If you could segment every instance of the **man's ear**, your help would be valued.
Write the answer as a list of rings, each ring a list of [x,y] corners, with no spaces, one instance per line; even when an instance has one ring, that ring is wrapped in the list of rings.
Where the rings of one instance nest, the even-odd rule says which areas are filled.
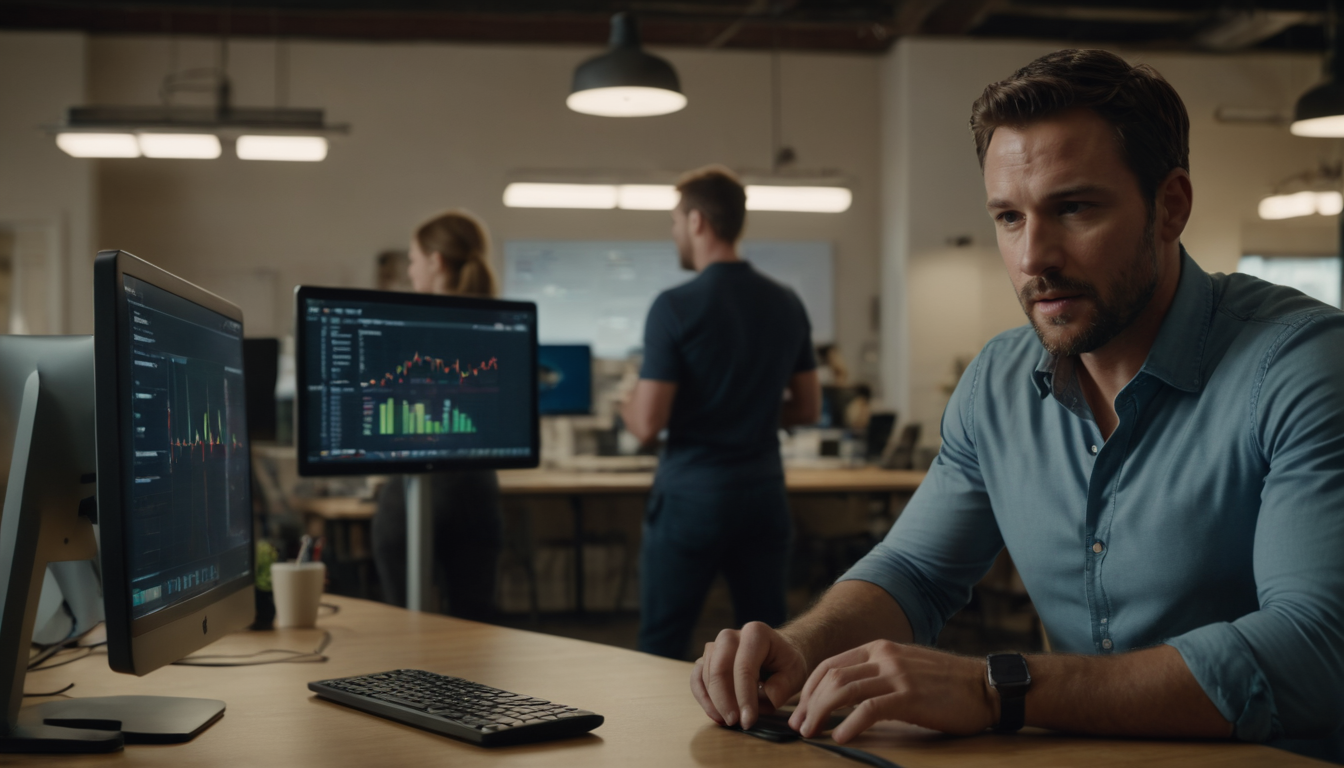
[[[1193,192],[1189,173],[1180,167],[1171,171],[1158,189],[1156,195],[1158,238],[1164,242],[1174,242],[1178,241],[1191,215],[1193,200]]]
[[[693,209],[687,212],[687,229],[690,234],[701,234],[706,223],[702,213],[698,210]]]

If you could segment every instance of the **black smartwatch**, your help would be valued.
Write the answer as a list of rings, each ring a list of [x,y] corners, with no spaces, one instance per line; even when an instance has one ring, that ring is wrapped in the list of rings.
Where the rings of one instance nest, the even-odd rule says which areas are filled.
[[[1025,659],[1020,653],[995,653],[987,656],[987,672],[989,684],[997,690],[1000,698],[1000,720],[994,728],[996,732],[1012,733],[1020,730],[1024,726],[1025,708],[1025,696],[1031,685],[1031,679]]]

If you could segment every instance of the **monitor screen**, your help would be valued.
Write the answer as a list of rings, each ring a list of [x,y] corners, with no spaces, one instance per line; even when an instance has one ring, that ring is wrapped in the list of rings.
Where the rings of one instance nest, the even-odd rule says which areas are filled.
[[[255,614],[250,456],[245,397],[242,313],[235,305],[123,251],[104,251],[95,259],[95,441],[97,457],[97,500],[110,666],[116,670],[140,675],[177,660],[220,637],[251,624]]]
[[[123,483],[129,490],[128,570],[133,619],[138,619],[207,592],[216,585],[251,574],[251,501],[241,324],[128,274],[123,283],[130,322],[122,329],[131,365],[132,386],[121,393],[123,413],[133,432],[133,459],[122,464]]]
[[[589,414],[592,408],[591,386],[592,360],[591,348],[587,345],[540,345],[539,350],[539,408],[542,415]]]
[[[301,286],[297,291],[296,350],[298,397],[299,471],[309,475],[434,471],[438,469],[532,467],[538,462],[536,310],[532,303],[460,297]]]

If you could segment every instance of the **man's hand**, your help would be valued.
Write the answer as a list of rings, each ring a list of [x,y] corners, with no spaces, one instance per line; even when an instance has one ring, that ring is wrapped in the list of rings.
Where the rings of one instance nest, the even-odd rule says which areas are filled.
[[[721,725],[741,724],[744,729],[754,726],[762,705],[770,712],[783,704],[802,687],[807,677],[806,663],[802,653],[783,635],[763,622],[750,622],[740,630],[724,629],[714,641],[706,644],[703,656],[695,662],[690,679],[692,692],[710,718]],[[764,672],[768,678],[762,686],[761,679]]]
[[[998,722],[998,694],[989,687],[984,659],[958,656],[924,647],[877,640],[830,658],[818,665],[805,684],[799,704],[789,721],[789,726],[809,739],[817,734],[832,711],[851,706],[855,709],[831,734],[838,743],[847,742],[880,720],[899,720],[951,734],[974,734]]]

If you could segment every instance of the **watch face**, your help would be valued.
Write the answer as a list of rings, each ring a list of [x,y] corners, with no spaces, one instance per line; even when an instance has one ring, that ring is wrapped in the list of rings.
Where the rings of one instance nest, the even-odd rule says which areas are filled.
[[[1005,654],[992,654],[988,656],[988,670],[990,683],[994,686],[1012,686],[1028,684],[1031,680],[1025,660],[1020,654],[1012,653]]]

